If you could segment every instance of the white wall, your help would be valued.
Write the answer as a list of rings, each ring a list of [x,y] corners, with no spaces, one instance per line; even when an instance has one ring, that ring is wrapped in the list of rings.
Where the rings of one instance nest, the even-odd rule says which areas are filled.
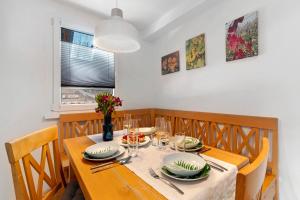
[[[116,95],[120,96],[123,101],[122,109],[130,109],[147,108],[152,107],[155,100],[154,94],[155,90],[152,80],[155,75],[154,73],[153,66],[154,66],[153,57],[152,45],[146,42],[142,42],[142,49],[135,53],[127,54],[121,54],[117,55],[117,71],[116,82],[117,86],[115,91]]]
[[[154,103],[155,107],[189,110],[248,115],[271,116],[279,118],[280,184],[280,198],[286,200],[300,199],[299,185],[300,177],[299,165],[300,139],[300,103],[300,81],[299,77],[300,71],[299,49],[300,39],[300,28],[299,24],[300,14],[300,2],[296,0],[227,0],[218,2],[213,6],[200,10],[199,14],[182,22],[174,30],[167,33],[156,42],[153,47],[157,53],[154,59],[156,63],[153,67],[155,74],[152,80],[156,85],[156,99]],[[255,10],[259,10],[259,56],[242,60],[225,63],[225,23]],[[201,33],[206,33],[206,46],[207,66],[201,69],[185,70],[185,41],[190,38]],[[160,66],[160,57],[180,49],[181,68],[179,72],[162,76]]]
[[[61,17],[67,21],[74,24],[83,24],[92,25],[95,21],[95,16],[88,15],[78,11],[78,10],[59,5],[56,2],[48,0],[29,0],[23,1],[11,0],[1,1],[0,7],[1,9],[1,55],[0,82],[1,99],[0,108],[0,120],[1,124],[0,129],[0,163],[1,167],[0,174],[1,179],[0,184],[0,193],[2,199],[15,199],[10,169],[4,145],[6,141],[37,129],[48,126],[56,121],[44,121],[43,116],[49,111],[52,100],[52,38],[51,17]]]
[[[144,43],[141,51],[137,53],[117,56],[117,83],[116,94],[125,100],[123,109],[132,108],[155,107],[251,115],[272,116],[280,118],[279,130],[280,160],[280,193],[281,199],[293,200],[300,199],[297,183],[300,179],[300,173],[297,169],[300,164],[297,153],[300,149],[298,133],[300,129],[298,123],[300,116],[300,109],[297,103],[300,99],[299,92],[300,86],[298,77],[300,63],[298,45],[300,41],[299,14],[300,4],[298,0],[224,0],[211,7],[201,10],[196,16],[187,18],[174,29],[155,42]],[[92,27],[97,23],[98,17],[57,3],[52,0],[0,0],[0,89],[1,93],[0,104],[0,169],[0,193],[2,199],[14,199],[14,195],[9,166],[3,143],[26,133],[52,124],[57,121],[46,121],[42,118],[50,109],[52,89],[52,47],[50,17],[62,17],[64,21],[81,26]],[[244,14],[259,9],[260,56],[228,63],[225,62],[225,23]],[[184,47],[186,40],[202,32],[206,33],[207,67],[188,71],[185,70]],[[160,67],[160,59],[163,55],[180,49],[181,71],[177,73],[161,76]]]
[[[99,17],[57,2],[53,0],[0,0],[0,7],[0,89],[1,93],[0,104],[0,173],[0,189],[1,199],[15,199],[14,194],[10,168],[4,146],[5,142],[30,132],[50,125],[57,122],[54,120],[44,120],[44,115],[49,112],[52,101],[52,34],[51,17],[61,18],[64,24],[69,24],[75,27],[91,30],[100,19]],[[141,53],[146,52],[146,44],[142,51],[135,56],[131,54],[124,56],[120,56],[121,64],[128,58],[128,71],[124,68],[120,69],[120,73],[124,73],[125,77],[121,75],[118,76],[117,88],[125,99],[142,107],[146,106],[146,102],[150,93],[142,90],[142,83],[140,89],[134,86],[133,82],[144,82],[141,78],[143,66],[139,67],[136,60],[142,57]],[[140,94],[146,98],[145,104],[132,99],[137,97],[135,90],[138,90]],[[127,101],[124,105],[131,106]],[[130,95],[126,97],[127,92]]]

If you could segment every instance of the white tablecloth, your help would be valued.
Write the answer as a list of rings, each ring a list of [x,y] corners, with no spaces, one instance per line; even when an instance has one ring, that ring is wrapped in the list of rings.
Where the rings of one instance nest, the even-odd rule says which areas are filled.
[[[160,175],[159,168],[160,164],[164,156],[175,152],[172,149],[158,150],[156,146],[149,145],[139,148],[138,157],[132,158],[130,163],[126,164],[127,167],[137,175],[167,198],[171,200],[234,200],[235,198],[236,179],[237,171],[237,167],[231,164],[215,159],[211,157],[205,156],[206,159],[213,161],[227,168],[229,170],[225,172],[220,172],[214,169],[211,169],[209,177],[205,180],[193,182],[183,182],[169,179],[184,191],[184,195],[179,194],[178,192],[167,185],[160,180],[155,179],[151,177],[148,171],[148,168],[151,167],[157,171]],[[97,143],[102,142],[102,134],[101,134],[87,136],[92,140]],[[114,131],[114,140],[119,141],[123,131]],[[127,156],[125,153],[124,157]]]

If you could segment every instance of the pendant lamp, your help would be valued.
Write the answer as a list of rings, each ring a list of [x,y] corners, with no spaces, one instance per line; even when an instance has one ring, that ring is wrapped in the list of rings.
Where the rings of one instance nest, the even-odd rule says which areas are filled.
[[[123,19],[123,11],[117,7],[117,0],[116,2],[116,8],[111,9],[111,16],[109,19],[101,21],[96,28],[95,33],[95,37],[94,46],[104,50],[116,53],[129,53],[137,51],[140,49],[139,34],[136,28],[130,23]]]

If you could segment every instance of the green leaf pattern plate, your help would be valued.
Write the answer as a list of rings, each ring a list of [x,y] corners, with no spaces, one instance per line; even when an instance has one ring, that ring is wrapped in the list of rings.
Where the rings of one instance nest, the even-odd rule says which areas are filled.
[[[189,182],[191,181],[195,181],[202,180],[208,178],[211,169],[210,167],[207,163],[202,170],[198,173],[194,175],[190,176],[183,176],[177,175],[169,171],[168,170],[165,166],[162,166],[160,170],[162,174],[164,174],[166,176],[176,180]]]

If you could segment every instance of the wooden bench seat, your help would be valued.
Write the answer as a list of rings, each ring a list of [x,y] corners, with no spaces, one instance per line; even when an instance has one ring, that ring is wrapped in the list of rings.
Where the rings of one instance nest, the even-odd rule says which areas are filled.
[[[237,166],[238,170],[242,168],[248,164],[249,164],[249,158],[241,155],[235,154],[234,153],[235,157],[232,156],[233,153],[228,152],[226,151],[211,147],[208,147],[212,149],[203,153],[204,154],[208,156],[216,158],[225,162],[227,162]]]

